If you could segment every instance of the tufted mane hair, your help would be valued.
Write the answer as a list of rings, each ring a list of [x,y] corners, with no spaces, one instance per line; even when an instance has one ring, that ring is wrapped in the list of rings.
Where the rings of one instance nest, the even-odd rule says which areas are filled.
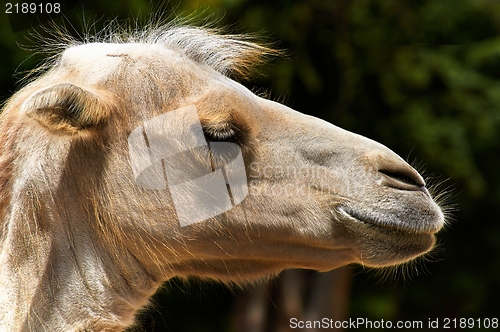
[[[55,65],[63,51],[74,46],[90,43],[139,43],[163,45],[167,48],[181,53],[199,63],[210,67],[222,74],[237,79],[243,79],[249,76],[255,67],[272,57],[282,55],[282,52],[265,43],[257,42],[255,36],[246,34],[225,34],[219,29],[208,26],[193,26],[179,19],[166,23],[150,23],[140,27],[131,28],[130,25],[123,26],[116,21],[111,21],[102,30],[95,32],[86,32],[76,38],[71,35],[66,26],[52,24],[50,28],[43,28],[49,37],[42,36],[39,32],[32,34],[36,47],[26,47],[32,52],[44,54],[47,60],[33,72],[29,73],[27,76],[43,71]]]

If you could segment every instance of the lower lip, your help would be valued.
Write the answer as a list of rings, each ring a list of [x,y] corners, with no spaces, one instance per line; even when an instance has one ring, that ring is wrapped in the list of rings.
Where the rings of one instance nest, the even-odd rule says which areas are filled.
[[[343,208],[339,208],[340,212],[345,216],[356,221],[385,232],[402,232],[410,234],[415,234],[415,235],[419,234],[421,235],[426,234],[431,235],[427,233],[413,229],[404,228],[399,225],[395,225],[386,223],[382,223],[370,218],[365,217],[358,214],[349,210]]]

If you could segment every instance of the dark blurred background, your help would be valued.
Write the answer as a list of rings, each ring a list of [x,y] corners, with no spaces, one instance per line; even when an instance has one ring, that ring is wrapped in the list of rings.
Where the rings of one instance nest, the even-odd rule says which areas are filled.
[[[342,306],[344,319],[361,317],[373,320],[421,320],[427,325],[428,319],[445,318],[500,318],[498,299],[500,295],[500,94],[500,1],[494,0],[240,0],[192,0],[163,2],[144,0],[111,1],[93,0],[67,3],[63,9],[70,31],[81,32],[84,24],[98,30],[111,18],[147,20],[152,10],[171,16],[196,16],[199,22],[216,22],[230,32],[254,33],[288,52],[287,56],[260,67],[258,74],[242,83],[255,91],[267,91],[271,97],[299,111],[319,117],[384,144],[425,172],[433,183],[448,191],[447,207],[455,210],[448,226],[438,237],[440,246],[427,262],[408,267],[408,273],[397,271],[383,278],[358,266],[345,268],[341,280],[307,272],[303,277],[293,280],[328,282],[338,282],[337,292],[344,292],[343,299],[335,306]],[[259,303],[266,303],[267,330],[278,331],[268,323],[280,315],[281,301],[273,299],[282,282],[279,278],[264,286],[251,286],[245,291],[211,283],[173,279],[155,296],[153,308],[140,315],[142,323],[133,331],[247,331],[239,321],[254,294],[264,294]],[[18,87],[22,72],[36,66],[42,58],[25,50],[19,45],[34,46],[30,32],[38,27],[26,17],[8,19],[3,2],[0,14],[0,99],[3,103]]]

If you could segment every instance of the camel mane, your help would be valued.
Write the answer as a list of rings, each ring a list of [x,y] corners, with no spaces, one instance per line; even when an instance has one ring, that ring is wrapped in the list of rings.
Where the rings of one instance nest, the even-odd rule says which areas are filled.
[[[27,74],[22,80],[28,79],[56,65],[64,50],[76,46],[89,43],[137,43],[162,45],[166,48],[177,52],[198,63],[209,67],[226,76],[236,79],[244,79],[250,76],[256,66],[264,63],[271,58],[285,54],[268,43],[259,41],[255,35],[247,34],[225,34],[221,29],[212,27],[208,25],[198,26],[191,25],[185,20],[178,19],[166,23],[158,22],[139,27],[137,21],[134,29],[130,23],[122,25],[116,21],[111,21],[100,31],[88,31],[73,37],[66,26],[53,23],[49,28],[44,27],[45,36],[38,32],[32,33],[34,47],[26,46],[24,47],[33,53],[42,54],[45,59],[42,64]]]

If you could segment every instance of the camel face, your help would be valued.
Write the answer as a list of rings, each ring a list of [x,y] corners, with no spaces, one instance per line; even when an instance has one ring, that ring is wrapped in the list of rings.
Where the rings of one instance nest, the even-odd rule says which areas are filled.
[[[266,211],[271,207],[281,208],[281,214],[272,211],[273,220],[282,219],[284,225],[290,219],[295,231],[299,230],[304,245],[319,251],[326,248],[346,254],[342,259],[376,267],[398,264],[414,258],[430,250],[435,242],[434,235],[443,225],[444,219],[442,211],[432,199],[421,176],[403,160],[383,145],[358,135],[348,132],[323,121],[303,115],[279,105],[267,102],[272,115],[276,122],[268,118],[263,123],[281,126],[288,129],[277,132],[260,141],[265,159],[255,163],[251,177],[255,174],[255,187],[251,187],[262,201],[268,200],[268,204],[261,208]],[[308,260],[311,268],[327,270],[339,262],[329,256],[326,251],[309,257],[330,257],[320,261]],[[285,211],[295,211],[289,215]]]
[[[126,237],[151,249],[155,265],[172,264],[160,243],[182,257],[189,258],[187,263],[177,258],[173,268],[181,273],[198,274],[198,262],[205,264],[209,276],[226,278],[226,271],[218,271],[218,264],[251,266],[257,273],[289,267],[303,267],[325,270],[353,262],[371,266],[384,266],[404,262],[430,250],[434,243],[434,235],[443,225],[443,214],[426,190],[423,178],[398,156],[380,144],[284,106],[258,97],[241,85],[213,70],[160,45],[95,43],[70,48],[63,53],[58,64],[39,80],[22,90],[12,102],[21,105],[11,112],[23,120],[22,132],[27,148],[53,149],[55,156],[30,156],[46,164],[42,172],[54,173],[54,184],[61,175],[69,187],[91,179],[93,202],[85,202],[85,192],[75,192],[76,188],[61,188],[65,193],[74,192],[73,199],[104,214],[103,224],[112,220],[114,236]],[[239,175],[232,187],[223,168],[238,159],[232,169]],[[131,138],[134,130],[142,142],[134,156]],[[138,171],[134,172],[134,161],[143,169],[150,168],[141,176],[148,186],[138,182]],[[174,239],[185,237],[193,243],[173,243]],[[227,192],[242,193],[234,202]],[[215,199],[207,201],[199,198],[200,192]],[[213,145],[225,142],[229,145],[218,150]],[[137,153],[142,153],[148,160],[137,160]],[[193,180],[201,178],[205,182],[195,185]],[[82,219],[90,218],[82,211]]]
[[[37,285],[24,282],[28,299],[48,286],[55,297],[73,291],[78,298],[85,298],[88,292],[105,293],[108,285],[125,284],[139,293],[137,302],[126,300],[136,310],[162,281],[174,276],[194,275],[229,281],[243,281],[293,267],[327,270],[351,263],[377,267],[403,263],[431,250],[435,241],[434,235],[444,224],[444,215],[427,190],[421,176],[403,160],[383,145],[258,96],[226,76],[227,72],[242,72],[261,49],[245,41],[226,39],[198,29],[180,28],[143,42],[129,43],[95,43],[69,47],[46,73],[14,95],[4,109],[0,122],[0,136],[3,144],[0,148],[0,272],[14,283],[18,274],[36,273]],[[20,304],[16,294],[8,293],[2,296]],[[75,291],[81,283],[82,293]]]

